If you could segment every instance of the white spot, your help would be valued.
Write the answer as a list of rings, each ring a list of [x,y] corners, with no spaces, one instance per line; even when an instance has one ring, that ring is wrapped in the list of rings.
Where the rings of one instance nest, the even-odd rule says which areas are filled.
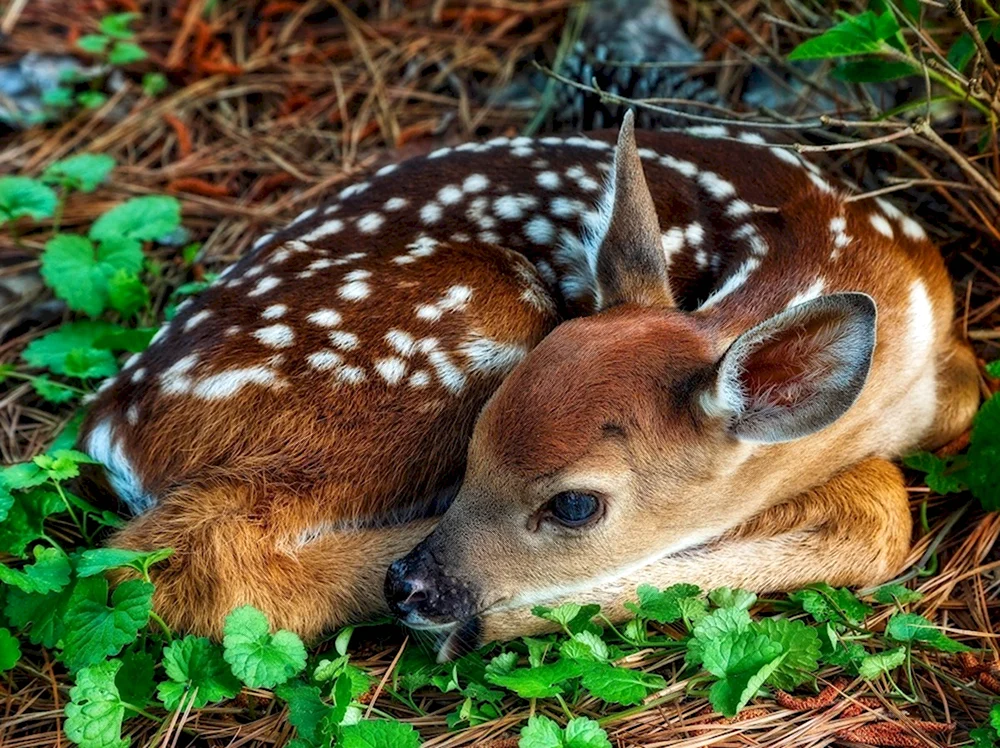
[[[463,243],[467,243],[471,241],[471,237],[467,233],[463,232],[456,232],[451,235],[450,239],[454,242]]]
[[[533,155],[534,151],[532,148],[527,147],[523,146],[519,146],[514,148],[510,151],[513,156],[520,157],[527,157]]]
[[[375,176],[380,177],[385,176],[393,172],[398,168],[398,164],[388,164],[375,172]]]
[[[424,205],[420,211],[420,217],[424,224],[432,224],[438,222],[442,215],[442,207],[437,203],[431,202]]]
[[[189,332],[206,319],[211,316],[211,312],[208,310],[201,310],[190,317],[185,323],[183,329],[184,332]]]
[[[368,297],[370,293],[370,286],[362,281],[351,281],[338,288],[338,295],[345,300],[356,301],[364,299]]]
[[[527,223],[524,228],[525,235],[534,243],[544,245],[551,244],[554,238],[555,230],[553,224],[546,218],[542,216],[536,216]]]
[[[885,217],[876,213],[872,213],[869,217],[870,222],[873,227],[877,231],[888,238],[892,238],[895,236],[891,225]]]
[[[188,375],[198,362],[199,358],[198,354],[194,353],[180,358],[160,374],[160,382],[163,393],[171,395],[180,395],[189,393],[193,381]]]
[[[542,188],[553,190],[558,189],[561,183],[561,179],[557,173],[552,171],[540,172],[536,177],[537,182]]]
[[[334,347],[344,350],[353,350],[359,345],[359,339],[357,335],[351,332],[338,330],[335,330],[329,333],[329,338]]]
[[[222,399],[233,396],[248,384],[271,384],[277,381],[276,373],[272,369],[261,366],[243,368],[223,372],[209,376],[197,383],[193,390],[194,396],[207,400]]]
[[[339,193],[338,197],[342,200],[361,193],[367,190],[371,185],[367,182],[362,182],[347,187]]]
[[[560,218],[569,218],[581,214],[586,210],[586,206],[582,201],[563,197],[557,197],[552,200],[550,207],[550,211],[553,216]]]
[[[280,318],[280,317],[284,316],[287,311],[287,306],[283,304],[276,304],[268,307],[262,312],[261,317],[268,320]]]
[[[683,228],[678,227],[673,227],[661,235],[661,244],[668,268],[673,255],[680,251],[684,245],[685,236]]]
[[[479,240],[485,243],[498,244],[501,242],[501,237],[496,233],[492,231],[482,231],[476,236]]]
[[[822,191],[830,194],[834,194],[834,189],[826,180],[814,173],[809,172],[808,176],[815,186]]]
[[[396,329],[392,329],[385,335],[385,339],[388,344],[401,355],[408,358],[416,351],[416,341],[412,335],[404,331]]]
[[[301,242],[311,242],[337,233],[341,231],[344,225],[342,220],[337,219],[332,219],[318,226],[311,231],[300,238]]]
[[[349,384],[356,384],[365,381],[366,377],[364,370],[359,367],[346,365],[338,368],[336,372],[337,377],[342,381]]]
[[[688,161],[678,159],[669,155],[665,155],[660,157],[660,164],[673,170],[689,178],[693,178],[697,176],[699,171],[696,165]]]
[[[372,273],[368,270],[358,269],[349,272],[345,274],[343,279],[346,281],[359,281],[366,280],[371,277]]]
[[[236,334],[241,331],[239,326],[234,325],[227,328],[225,332],[225,336],[231,336]]]
[[[258,249],[270,241],[274,238],[274,233],[268,233],[258,238],[253,244],[252,249],[254,250]],[[230,271],[233,266],[231,266],[226,272],[223,277]]]
[[[910,314],[908,334],[906,340],[911,349],[914,362],[927,359],[933,348],[936,330],[933,307],[924,284],[921,280],[917,279],[911,284],[909,294],[909,310]]]
[[[819,277],[807,290],[794,296],[788,303],[786,308],[790,308],[808,301],[819,297],[822,293],[825,287],[825,280]]]
[[[341,323],[342,319],[341,315],[333,309],[322,309],[308,315],[307,320],[312,323],[322,327],[336,327]]]
[[[708,309],[743,286],[751,273],[760,265],[760,260],[755,257],[750,257],[724,282],[722,286],[713,293],[700,305],[699,310]]]
[[[416,309],[416,316],[427,321],[438,321],[445,311],[463,311],[472,295],[472,289],[463,285],[456,285],[449,288],[436,303],[419,305]]]
[[[307,355],[307,361],[311,367],[321,371],[328,370],[340,365],[343,360],[342,356],[334,351],[326,350],[321,350]]]
[[[144,367],[140,367],[133,373],[130,380],[134,383],[141,381],[144,377],[146,373],[146,369]]]
[[[882,198],[875,198],[876,202],[882,211],[887,216],[891,218],[900,219],[904,217],[904,214],[894,205],[888,201]]]
[[[534,196],[523,194],[517,195],[505,195],[495,200],[493,205],[495,213],[501,218],[507,220],[519,220],[523,219],[525,210],[533,208],[538,204],[538,200]]]
[[[484,190],[489,184],[489,180],[484,174],[472,174],[465,178],[462,185],[462,188],[465,193],[475,193]]]
[[[577,183],[580,188],[586,191],[593,192],[600,189],[600,183],[594,178],[588,176],[577,180]]]
[[[452,151],[452,148],[448,147],[443,147],[432,152],[426,157],[429,159],[434,159],[439,158],[446,155]]]
[[[762,145],[766,144],[765,139],[757,133],[753,132],[741,132],[738,136],[739,140],[751,144]]]
[[[329,259],[323,258],[318,260],[314,261],[307,267],[307,271],[313,271],[325,269],[334,266],[334,261]]]
[[[465,383],[465,377],[464,372],[453,363],[446,352],[439,350],[433,350],[428,355],[428,359],[434,369],[437,376],[443,387],[451,392],[457,394],[463,390]]]
[[[128,423],[134,426],[137,425],[139,418],[139,411],[137,405],[132,405],[127,409],[126,416]]]
[[[439,244],[437,240],[423,234],[413,242],[408,245],[409,254],[415,257],[426,257],[432,255]]]
[[[732,183],[725,180],[714,172],[708,171],[700,173],[698,177],[699,184],[713,197],[719,200],[725,199],[733,196],[737,193]]]
[[[408,381],[411,387],[420,388],[427,386],[431,380],[429,373],[424,370],[418,370],[411,375]]]
[[[138,515],[151,508],[155,500],[153,496],[146,491],[137,472],[125,453],[123,444],[115,435],[109,420],[105,419],[99,422],[91,431],[86,439],[84,448],[86,453],[103,465],[111,487],[127,506],[133,515]]]
[[[708,264],[708,257],[706,251],[703,249],[698,249],[694,256],[694,260],[697,266],[702,269],[706,268]]]
[[[444,205],[451,205],[456,204],[462,200],[463,196],[463,191],[458,187],[454,185],[447,185],[439,190],[437,194],[437,200]]]
[[[915,240],[923,240],[927,239],[927,234],[919,223],[912,218],[904,216],[900,220],[902,231],[908,237]]]
[[[278,324],[262,328],[254,332],[252,335],[265,345],[275,348],[284,348],[289,347],[294,344],[294,334],[292,328],[283,324]]]
[[[292,253],[288,248],[282,248],[272,254],[268,260],[268,264],[278,264],[282,263],[290,257]],[[250,269],[255,272],[251,272],[246,273],[248,276],[257,274],[264,269],[260,266],[256,266]]]
[[[730,203],[725,212],[728,217],[736,218],[746,216],[752,212],[751,206],[745,201],[738,199]]]
[[[702,125],[685,128],[684,133],[691,136],[707,138],[716,138],[729,136],[727,128],[721,125]]]
[[[369,212],[357,220],[357,227],[360,232],[369,234],[376,232],[383,224],[385,219],[381,213],[375,212]]]
[[[691,246],[698,247],[703,243],[705,233],[704,229],[700,223],[694,222],[685,227],[685,239]]]
[[[293,226],[300,223],[305,221],[317,212],[317,208],[311,208],[304,211],[297,216],[288,226]]]
[[[258,281],[253,290],[248,293],[248,296],[256,296],[261,295],[273,289],[281,283],[280,279],[273,276],[267,276]]]
[[[792,150],[777,146],[769,147],[770,152],[777,158],[791,165],[798,167],[803,167],[804,165],[800,157],[794,152]]]
[[[392,197],[384,203],[383,208],[386,211],[392,212],[400,210],[408,205],[408,201],[404,198],[398,197]]]
[[[389,385],[395,385],[405,376],[407,367],[406,362],[397,357],[390,357],[378,361],[373,365],[376,371]]]
[[[528,351],[526,346],[520,344],[504,343],[493,340],[474,332],[471,337],[459,345],[458,352],[468,360],[470,368],[474,371],[492,374],[504,374],[510,371],[526,356]]]

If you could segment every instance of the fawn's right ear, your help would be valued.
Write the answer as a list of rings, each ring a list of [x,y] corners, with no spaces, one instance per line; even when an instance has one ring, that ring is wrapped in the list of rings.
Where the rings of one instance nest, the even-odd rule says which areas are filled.
[[[629,109],[624,118],[616,147],[612,177],[613,200],[609,225],[598,252],[597,263],[597,308],[601,310],[627,303],[649,306],[674,306],[669,284],[660,228],[653,200],[646,182],[634,135],[634,113]]]
[[[813,433],[831,424],[847,411],[859,396],[870,370],[876,337],[876,307],[872,297],[862,293],[839,293],[817,298],[792,307],[750,329],[734,341],[718,363],[714,387],[703,395],[702,404],[707,413],[727,419],[731,435],[745,441],[772,443],[790,441]]]

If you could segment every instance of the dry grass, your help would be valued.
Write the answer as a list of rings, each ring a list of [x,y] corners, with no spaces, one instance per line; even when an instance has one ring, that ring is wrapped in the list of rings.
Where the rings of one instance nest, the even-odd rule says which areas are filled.
[[[425,152],[442,143],[521,130],[532,114],[485,106],[485,92],[506,82],[533,58],[552,59],[571,0],[423,0],[371,2],[362,19],[360,4],[325,0],[220,3],[205,15],[206,0],[13,1],[0,14],[0,28],[9,33],[0,63],[32,50],[64,52],[108,10],[141,9],[140,41],[153,55],[146,68],[167,70],[172,92],[156,100],[142,97],[136,76],[98,112],[79,114],[58,126],[5,135],[0,156],[0,172],[36,174],[50,162],[77,150],[111,153],[120,165],[110,186],[70,201],[63,226],[79,226],[127,195],[170,192],[183,199],[185,224],[205,244],[192,275],[218,269],[247,251],[253,239],[314,204],[338,184],[385,162]],[[825,705],[762,701],[738,722],[721,722],[701,696],[687,695],[681,657],[649,651],[635,665],[661,673],[670,685],[640,709],[601,714],[597,703],[583,702],[577,711],[601,719],[615,746],[817,746],[879,739],[897,745],[960,745],[1000,695],[997,640],[993,623],[999,609],[1000,561],[993,548],[1000,530],[1000,516],[970,508],[953,521],[969,497],[936,498],[914,480],[913,509],[926,500],[928,521],[911,553],[916,569],[938,562],[936,573],[914,578],[925,599],[914,608],[981,652],[984,666],[952,656],[919,655],[910,674],[900,670],[898,689],[887,681],[842,683]],[[962,323],[985,361],[1000,358],[1000,156],[995,129],[978,151],[985,120],[969,105],[952,118],[885,139],[915,123],[899,118],[870,127],[831,127],[807,132],[813,144],[873,141],[818,154],[828,167],[869,190],[891,188],[941,241],[962,303]],[[781,70],[781,56],[821,21],[810,4],[741,0],[732,4],[691,0],[678,3],[682,21],[710,64],[702,69],[737,113],[743,83],[754,64],[762,60]],[[237,702],[153,721],[136,719],[126,724],[136,746],[282,746],[292,733],[271,693],[245,691]],[[0,744],[9,748],[68,745],[60,733],[61,709],[68,699],[69,679],[45,651],[30,650],[25,664],[1,683]],[[463,732],[448,732],[444,718],[458,698],[429,691],[416,700],[422,716],[381,693],[375,708],[412,722],[432,746],[509,746],[530,707],[511,698],[506,717]],[[0,393],[0,457],[20,461],[39,451],[70,416],[41,403],[26,384]],[[366,632],[355,660],[381,679],[406,641],[391,628]],[[0,235],[1,275],[33,268],[47,232],[30,232],[19,247]],[[11,360],[45,325],[29,322],[13,326],[0,345],[0,360]],[[159,291],[161,304],[170,288],[191,278],[169,249],[158,251],[166,269]],[[984,107],[998,113],[997,72],[986,65],[980,74]],[[946,48],[964,25],[954,17],[942,32],[926,35],[926,53]],[[855,97],[828,90],[838,117],[870,114]],[[785,122],[813,121],[819,113],[804,104],[786,107]],[[827,90],[826,67],[796,77],[808,89]],[[956,731],[933,735],[922,722],[955,723]],[[927,13],[947,15],[928,4]]]

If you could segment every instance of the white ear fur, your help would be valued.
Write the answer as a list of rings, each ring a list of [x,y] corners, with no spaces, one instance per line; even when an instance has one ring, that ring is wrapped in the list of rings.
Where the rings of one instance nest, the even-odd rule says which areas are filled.
[[[840,293],[817,298],[795,306],[761,323],[742,335],[731,345],[718,364],[714,387],[702,395],[701,406],[709,416],[728,419],[731,433],[741,440],[768,443],[791,441],[821,430],[842,416],[859,397],[868,375],[874,351],[877,313],[874,300],[864,293]],[[774,353],[787,371],[775,371],[769,355]]]

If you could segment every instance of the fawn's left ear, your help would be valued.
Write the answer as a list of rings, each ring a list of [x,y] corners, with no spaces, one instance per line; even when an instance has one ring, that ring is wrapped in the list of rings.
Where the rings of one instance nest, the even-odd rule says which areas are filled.
[[[847,411],[859,396],[869,373],[876,339],[876,307],[873,299],[864,293],[840,293],[821,297],[792,307],[747,331],[733,342],[718,364],[714,387],[704,394],[701,402],[707,413],[728,419],[730,433],[741,440],[768,443],[791,441],[813,433],[831,424]]]
[[[634,113],[630,110],[624,117],[615,152],[613,176],[613,203],[609,225],[598,252],[597,263],[597,308],[601,310],[627,303],[649,306],[674,306],[669,284],[660,228],[653,200],[646,182],[634,135]]]

